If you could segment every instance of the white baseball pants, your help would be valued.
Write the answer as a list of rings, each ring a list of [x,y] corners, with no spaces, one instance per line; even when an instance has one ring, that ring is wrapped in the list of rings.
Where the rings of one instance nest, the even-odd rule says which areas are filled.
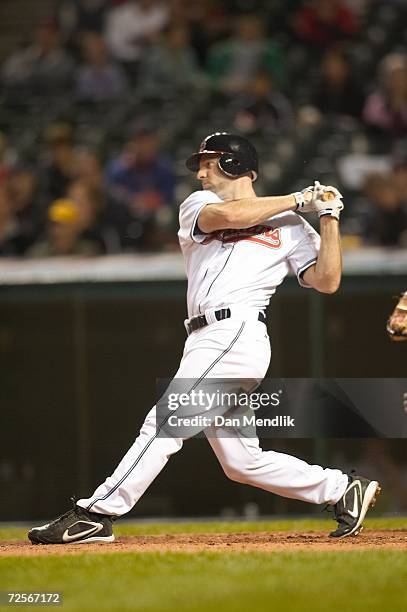
[[[204,431],[226,475],[234,481],[251,485],[282,496],[317,504],[324,503],[334,504],[342,497],[348,483],[348,476],[337,469],[331,469],[309,464],[295,457],[272,451],[263,451],[256,436],[250,438],[242,437],[231,427],[219,427],[211,426]],[[262,380],[267,372],[271,355],[269,338],[264,324],[257,320],[257,311],[246,317],[234,317],[213,323],[192,333],[186,340],[183,356],[176,377],[194,379],[199,377],[224,379],[229,378]],[[173,437],[164,438],[157,436],[156,421],[156,406],[147,415],[137,438],[111,475],[97,488],[92,496],[78,501],[78,505],[93,512],[121,516],[130,511],[166,464],[170,456],[180,450],[184,439]]]

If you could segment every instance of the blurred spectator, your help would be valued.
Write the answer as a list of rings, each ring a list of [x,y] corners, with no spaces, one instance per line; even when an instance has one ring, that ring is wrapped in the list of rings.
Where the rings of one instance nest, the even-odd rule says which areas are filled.
[[[9,182],[9,186],[11,201],[11,205],[16,225],[18,229],[18,237],[17,241],[19,254],[23,254],[33,243],[37,238],[43,228],[43,208],[41,198],[37,168],[20,163],[11,168]]]
[[[309,0],[304,6],[300,8],[294,17],[294,29],[299,38],[311,46],[318,49],[325,48],[331,46],[337,42],[351,37],[357,33],[359,29],[359,25],[356,16],[350,7],[351,5],[341,0]]]
[[[393,168],[392,179],[398,191],[400,198],[404,198],[407,202],[407,158],[405,159],[396,160]]]
[[[396,184],[391,175],[370,175],[367,180],[365,186],[365,194],[367,201],[368,207],[365,219],[362,221],[363,227],[363,236],[367,244],[379,246],[407,246],[407,218],[406,193],[400,194]]]
[[[0,256],[16,256],[20,254],[19,248],[17,243],[18,231],[18,226],[12,210],[12,204],[11,195],[8,183],[4,182],[0,185]]]
[[[103,32],[106,10],[114,3],[110,0],[62,0],[59,4],[57,12],[57,20],[64,36],[65,40],[70,40],[83,31],[101,33]]]
[[[168,4],[159,0],[129,0],[125,5],[112,9],[107,16],[105,35],[107,43],[114,57],[118,60],[127,64],[130,71],[134,73],[144,47],[154,41],[156,36],[168,24],[170,13]]]
[[[120,240],[118,230],[108,223],[106,215],[106,203],[102,189],[91,184],[85,180],[75,180],[69,187],[66,194],[67,199],[75,203],[78,209],[78,216],[77,225],[81,233],[81,238],[89,240],[98,245],[101,252],[114,253],[120,251]]]
[[[35,94],[39,95],[56,94],[66,90],[72,82],[74,66],[73,60],[61,44],[60,33],[54,25],[48,23],[38,26],[34,31],[34,39],[33,44],[15,52],[5,60],[2,70],[2,79],[6,88],[13,90],[22,90],[28,94]]]
[[[259,131],[263,134],[274,134],[287,129],[292,126],[294,117],[291,105],[288,99],[275,86],[273,80],[267,72],[260,71],[253,78],[248,89],[247,93],[241,95],[236,101],[238,108],[235,118],[235,125],[238,130],[247,133]]]
[[[8,141],[4,133],[0,132],[0,185],[6,180],[9,173],[10,167],[14,159],[14,155],[9,148]]]
[[[388,155],[373,155],[366,153],[354,153],[352,152],[336,158],[336,165],[339,173],[340,183],[346,189],[359,192],[363,190],[367,177],[374,174],[386,174],[390,173],[392,168],[391,159]]]
[[[79,225],[79,210],[77,204],[69,200],[56,200],[50,207],[48,211],[48,227],[47,232],[43,239],[36,243],[28,252],[28,256],[35,258],[53,256],[67,256],[72,255],[91,256],[100,254],[100,247],[96,241],[81,237],[82,231]]]
[[[240,93],[246,90],[254,75],[260,69],[269,73],[273,78],[275,83],[280,87],[284,79],[284,62],[282,53],[279,44],[267,37],[264,20],[258,15],[251,14],[236,17],[234,35],[229,39],[214,45],[210,50],[208,60],[208,71],[216,87],[226,93]]]
[[[107,179],[110,185],[114,187],[117,195],[135,212],[142,215],[148,215],[164,205],[171,205],[173,201],[175,177],[172,162],[161,153],[159,139],[157,133],[149,129],[141,128],[127,144],[122,155],[110,163],[107,169]]]
[[[379,83],[377,89],[371,93],[367,99],[363,112],[363,118],[365,122],[379,134],[386,134],[393,139],[398,139],[407,136],[407,56],[404,54],[389,54],[383,59],[379,67]]]
[[[230,32],[230,20],[223,4],[218,2],[218,0],[173,0],[172,9],[172,21],[179,23],[185,23],[190,31],[191,39],[191,45],[195,51],[198,63],[202,68],[206,67],[208,52],[211,46],[228,36]]]
[[[72,185],[75,189],[76,193],[81,192],[76,185],[85,183],[91,198],[98,198],[100,202],[98,208],[100,209],[99,220],[100,231],[102,236],[104,247],[108,253],[114,253],[119,251],[126,246],[128,241],[126,234],[128,226],[132,221],[132,217],[127,205],[120,201],[116,201],[111,189],[105,187],[105,179],[102,166],[99,157],[91,151],[86,149],[79,149],[77,158],[78,162],[75,174],[77,179]],[[73,199],[80,200],[72,193],[68,187],[68,193]]]
[[[49,201],[63,197],[70,182],[76,175],[78,164],[78,159],[77,152],[74,146],[73,137],[73,130],[70,124],[60,122],[52,124],[47,128],[45,136],[47,147],[45,164],[42,172],[43,188],[45,198]]]
[[[361,117],[364,100],[364,92],[357,80],[353,77],[351,62],[345,51],[340,47],[336,46],[326,50],[323,55],[321,60],[319,80],[312,92],[312,96],[311,103],[320,110],[323,114],[347,115],[357,118]]]
[[[38,198],[38,181],[35,173],[29,167],[18,165],[11,169],[8,179],[0,184],[0,255],[20,256],[31,246],[41,231],[42,216]]]
[[[160,41],[147,49],[143,55],[140,64],[140,81],[143,85],[143,91],[164,97],[168,95],[175,94],[181,90],[188,90],[191,94],[196,89],[205,87],[205,80],[198,68],[195,55],[190,45],[190,38],[188,29],[183,25],[172,25],[162,35]]]
[[[160,150],[160,144],[158,136],[155,132],[144,127],[136,133],[126,145],[123,153],[109,164],[106,171],[106,179],[110,193],[116,203],[127,211],[129,215],[129,226],[127,230],[128,236],[135,246],[146,246],[150,238],[148,234],[153,231],[154,226],[162,221],[166,223],[171,217],[171,207],[174,198],[175,176],[173,164]]]
[[[102,191],[104,187],[104,177],[102,164],[97,154],[89,149],[78,149],[76,153],[77,164],[76,165],[75,178],[83,180],[96,190]]]
[[[127,80],[122,67],[115,62],[110,58],[103,38],[97,34],[89,32],[82,34],[81,43],[82,52],[84,63],[79,69],[77,76],[77,94],[80,99],[94,102],[98,102],[117,99],[127,91]]]

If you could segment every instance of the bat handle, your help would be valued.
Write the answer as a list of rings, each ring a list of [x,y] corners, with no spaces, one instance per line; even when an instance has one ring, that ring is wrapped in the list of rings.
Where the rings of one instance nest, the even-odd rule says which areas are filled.
[[[335,195],[332,191],[328,191],[323,193],[322,198],[323,201],[327,201],[335,199]]]

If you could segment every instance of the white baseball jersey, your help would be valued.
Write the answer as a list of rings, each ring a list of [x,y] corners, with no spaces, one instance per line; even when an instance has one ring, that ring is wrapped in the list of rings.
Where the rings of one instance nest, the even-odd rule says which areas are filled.
[[[265,309],[276,289],[291,269],[296,275],[301,286],[308,287],[300,275],[316,261],[320,245],[320,236],[305,219],[293,212],[285,212],[275,216],[267,222],[250,228],[237,230],[221,230],[207,235],[200,231],[197,223],[200,211],[209,203],[223,202],[213,191],[194,191],[181,205],[179,215],[180,228],[178,235],[186,266],[188,281],[187,303],[189,318],[204,313],[207,309],[237,306],[247,308]]]

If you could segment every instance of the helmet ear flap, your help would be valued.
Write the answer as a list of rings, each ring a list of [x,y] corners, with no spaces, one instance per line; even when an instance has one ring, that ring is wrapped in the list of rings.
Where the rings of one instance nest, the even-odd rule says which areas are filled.
[[[233,177],[237,177],[242,176],[248,173],[252,173],[252,180],[255,180],[257,178],[257,174],[250,168],[248,163],[246,157],[238,152],[230,153],[226,152],[221,154],[218,161],[218,165],[222,172],[229,176]]]

